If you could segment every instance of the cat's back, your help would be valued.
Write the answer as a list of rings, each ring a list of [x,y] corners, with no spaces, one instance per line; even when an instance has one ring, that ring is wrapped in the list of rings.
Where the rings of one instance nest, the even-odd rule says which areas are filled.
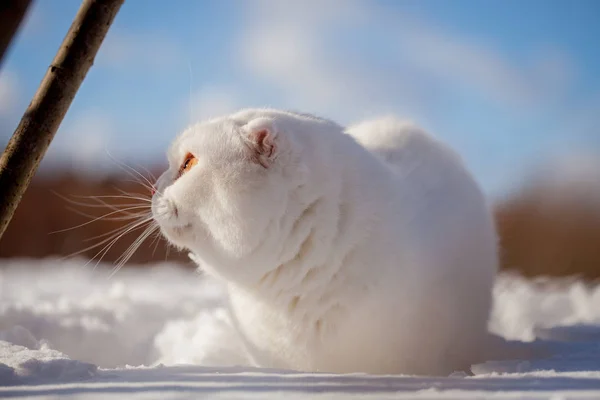
[[[392,116],[365,121],[347,128],[345,132],[354,138],[357,142],[377,156],[384,160],[387,164],[397,172],[406,174],[419,168],[434,168],[441,164],[454,164],[458,167],[462,162],[454,151],[434,137],[410,121],[401,120]]]
[[[486,199],[479,186],[461,158],[452,148],[414,124],[394,117],[385,117],[360,123],[346,129],[345,133],[349,135],[376,157],[380,159],[394,172],[396,184],[399,190],[403,209],[412,214],[412,220],[419,220],[419,215],[428,220],[438,213],[442,221],[452,215],[463,215],[467,219],[474,217],[485,220],[490,219]],[[423,223],[420,228],[424,229],[432,224]],[[439,228],[439,221],[435,225]]]
[[[389,166],[396,176],[392,184],[395,188],[394,207],[400,210],[403,217],[399,220],[387,219],[389,224],[401,224],[402,231],[407,233],[402,237],[412,243],[402,250],[409,253],[419,266],[420,271],[444,280],[451,275],[456,284],[446,286],[449,298],[454,298],[466,291],[459,282],[479,282],[469,287],[472,297],[479,299],[482,316],[487,312],[493,278],[497,270],[497,238],[493,216],[485,195],[459,155],[450,147],[414,124],[391,117],[362,122],[346,130],[356,141]]]
[[[486,336],[486,327],[491,305],[491,292],[498,265],[497,239],[492,212],[484,194],[459,155],[452,148],[413,124],[390,117],[360,123],[346,130],[357,142],[389,166],[395,176],[393,186],[397,187],[394,205],[405,216],[400,221],[404,235],[397,258],[403,261],[385,277],[385,282],[390,282],[387,294],[395,293],[409,304],[419,304],[419,311],[402,322],[420,327],[418,335],[407,334],[399,347],[413,350],[424,364],[424,371],[441,367],[448,368],[475,360]],[[398,295],[394,290],[409,274],[412,282]],[[444,348],[457,350],[456,357],[437,358]],[[440,347],[436,350],[419,347],[425,342]],[[389,218],[387,224],[394,224],[400,222]],[[412,288],[418,288],[417,292],[406,295]],[[393,242],[387,254],[393,254]],[[454,343],[448,339],[462,337]]]

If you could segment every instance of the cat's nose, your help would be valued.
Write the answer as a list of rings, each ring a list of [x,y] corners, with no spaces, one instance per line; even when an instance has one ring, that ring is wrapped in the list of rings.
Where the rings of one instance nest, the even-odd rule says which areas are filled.
[[[149,189],[151,189],[151,194],[153,197],[156,192],[157,191],[155,187],[153,186]]]

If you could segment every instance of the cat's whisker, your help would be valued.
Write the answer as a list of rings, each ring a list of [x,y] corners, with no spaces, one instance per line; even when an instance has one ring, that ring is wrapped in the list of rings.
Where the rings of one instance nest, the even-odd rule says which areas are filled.
[[[127,211],[126,212],[126,208],[133,207],[137,207],[144,208],[151,211],[151,205],[139,203],[123,204],[118,205],[125,208],[116,207],[117,205],[105,204],[91,204],[75,202],[71,203],[72,204],[78,206],[89,208],[95,208],[106,209],[111,210],[117,212],[121,212],[126,215],[133,214]],[[72,210],[81,215],[91,218],[95,218],[99,215],[93,215],[71,206],[67,206],[68,209]]]
[[[192,96],[193,88],[193,75],[192,64],[190,59],[188,59],[188,64],[190,81],[189,92],[189,123],[190,127],[192,125],[193,115],[193,94]]]
[[[150,224],[134,241],[122,255],[117,259],[117,263],[116,268],[120,268],[133,254],[145,239],[146,239],[158,228],[154,224]]]
[[[153,186],[148,185],[147,183],[143,182],[138,179],[124,179],[122,182],[134,183],[140,185],[144,188],[148,190],[155,189],[155,187]]]
[[[154,258],[155,254],[159,244],[162,237],[160,230],[156,230],[158,231],[155,231],[153,236],[154,236],[151,243],[150,242],[150,246],[154,245],[152,253],[152,258]]]
[[[113,211],[111,212],[95,218],[91,220],[73,227],[58,230],[50,232],[49,234],[54,234],[64,232],[83,227],[92,223],[100,220],[105,219],[110,216],[118,213],[136,209],[147,209],[147,206],[137,206],[133,207],[129,207],[121,210]]]
[[[109,208],[115,210],[119,210],[118,206],[127,207],[129,207],[141,205],[150,209],[151,205],[149,204],[144,204],[139,202],[135,203],[121,203],[112,205],[108,203],[104,204],[105,203],[93,204],[95,203],[74,202],[69,203],[78,206],[89,208]]]
[[[157,179],[153,173],[147,168],[142,165],[140,165],[138,164],[137,166],[142,169],[143,169],[145,173],[149,175],[153,182],[154,180],[154,183]]]
[[[149,188],[154,188],[155,190],[154,184],[148,180],[145,176],[138,171],[132,167],[115,159],[109,152],[107,152],[110,158],[119,166],[126,172],[135,179],[135,176],[139,177],[149,185]],[[138,183],[140,183],[146,186],[143,182],[138,181]],[[132,175],[131,173],[132,171],[135,175]]]
[[[149,187],[145,185],[138,181],[132,181],[132,182],[140,184],[145,188],[151,192],[154,191],[159,193],[162,194],[162,192],[158,190],[155,186]],[[125,195],[127,195],[131,196],[132,194],[125,191],[115,186],[113,186],[115,190]],[[143,197],[151,201],[152,201],[152,196],[148,197],[147,194],[141,194],[135,193],[135,195]]]
[[[88,203],[80,201],[77,201],[61,195],[58,193],[54,192],[54,194],[68,203],[74,205],[90,208],[108,208],[115,211],[122,209],[118,207],[142,206],[142,205],[148,208],[152,205],[150,200],[149,204],[144,204],[140,202],[136,203],[128,203],[110,204],[104,201],[100,198],[92,196],[88,196],[86,197],[95,201],[95,203]],[[141,199],[133,199],[136,200],[143,200]]]
[[[108,279],[112,278],[125,264],[133,255],[141,245],[159,226],[155,224],[151,224],[151,225],[144,230],[144,231],[129,247],[119,258],[117,261],[117,264],[111,273],[108,277]]]
[[[141,219],[146,219],[143,217],[147,217],[150,215],[147,213],[141,213],[137,216],[135,217],[131,217],[128,219],[136,219],[123,226],[120,226],[107,232],[99,234],[82,240],[85,242],[87,242],[103,238],[114,234],[121,231],[121,230],[126,229],[129,225],[134,224],[140,220]]]
[[[104,257],[116,242],[128,233],[139,228],[148,223],[152,222],[152,218],[148,218],[143,220],[142,220],[130,227],[126,229],[121,233],[115,235],[114,239],[108,238],[101,243],[105,243],[110,240],[111,241],[106,245],[87,262],[84,266],[86,266],[96,258],[99,254],[100,257],[92,269],[98,268],[97,267]]]
[[[150,213],[142,211],[134,213],[125,211],[123,212],[124,216],[112,217],[108,217],[102,218],[102,220],[111,221],[127,221],[148,215]],[[66,206],[66,209],[73,212],[78,215],[93,219],[97,217],[96,215],[89,214],[75,208]],[[73,228],[67,228],[70,229],[75,229]]]
[[[118,204],[114,205],[98,200],[99,203],[104,207],[110,210],[117,211],[121,211],[126,214],[126,208],[131,207],[138,207],[149,210],[151,209],[151,204],[147,204],[139,202],[138,203],[128,204]],[[96,207],[89,207],[92,208],[98,208]]]
[[[81,196],[74,195],[73,197],[84,199],[118,199],[135,200],[142,201],[150,203],[152,202],[151,198],[147,198],[138,196],[113,195],[88,196],[84,196],[80,195]]]
[[[111,204],[99,198],[91,198],[98,204],[79,202],[74,201],[70,203],[91,208],[96,208],[99,206],[105,207],[115,211],[120,210],[124,207],[133,206],[140,206],[145,207],[149,209],[151,208],[151,202],[146,203],[138,201],[134,203],[128,204],[130,203],[123,203]]]
[[[117,260],[111,276],[115,274],[128,261],[147,238],[158,230],[158,225],[154,223],[151,208],[153,199],[146,193],[131,193],[113,185],[117,193],[97,196],[74,195],[70,198],[53,192],[72,206],[83,207],[92,209],[105,208],[110,211],[99,216],[90,214],[72,207],[67,208],[80,215],[90,218],[90,220],[72,227],[51,232],[53,234],[64,232],[84,227],[99,221],[125,221],[125,225],[83,240],[85,241],[100,241],[64,257],[70,258],[94,249],[101,248],[84,264],[84,268],[95,261],[94,270],[115,244],[126,235],[145,226],[144,230]],[[108,156],[136,183],[153,194],[159,191],[152,182],[135,168],[119,161],[107,151]],[[156,251],[160,238],[160,231],[154,238],[155,243],[153,255]],[[138,166],[155,180],[157,180],[150,171],[142,166]]]
[[[160,232],[158,229],[154,234],[151,243],[150,241],[150,246],[154,245],[156,242],[156,246],[154,248],[154,251],[156,251],[156,247],[157,245],[158,247],[158,243],[161,237]],[[154,252],[152,252],[152,255],[154,255]]]
[[[140,227],[146,223],[152,221],[152,217],[149,217],[145,219],[140,219],[139,221],[135,221],[121,228],[121,230],[110,237],[103,240],[98,243],[92,245],[63,257],[61,260],[65,260],[71,258],[75,256],[96,248],[116,238],[118,239],[124,235]],[[93,260],[98,254],[98,253],[91,259]],[[86,266],[89,262],[85,264]]]

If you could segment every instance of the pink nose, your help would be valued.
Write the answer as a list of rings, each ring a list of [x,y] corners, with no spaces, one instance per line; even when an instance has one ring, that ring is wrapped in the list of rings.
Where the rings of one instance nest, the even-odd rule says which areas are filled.
[[[156,189],[153,185],[151,188],[151,194],[152,196],[156,193]]]

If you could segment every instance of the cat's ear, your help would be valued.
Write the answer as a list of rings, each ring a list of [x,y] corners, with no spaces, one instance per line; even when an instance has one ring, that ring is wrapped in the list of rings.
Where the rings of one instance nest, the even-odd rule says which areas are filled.
[[[265,168],[269,168],[277,155],[278,147],[277,139],[278,133],[274,121],[267,118],[258,118],[249,122],[243,127],[244,133],[244,139],[251,153],[250,158],[255,162],[259,164]]]

